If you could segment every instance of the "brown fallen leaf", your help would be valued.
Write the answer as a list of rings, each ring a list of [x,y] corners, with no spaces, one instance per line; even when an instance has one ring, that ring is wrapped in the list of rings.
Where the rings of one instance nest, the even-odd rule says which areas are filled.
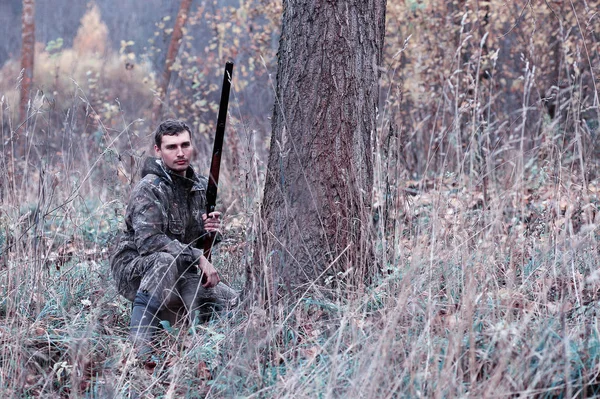
[[[212,376],[210,371],[207,365],[204,361],[200,361],[198,364],[197,373],[197,377],[204,380],[211,380]]]

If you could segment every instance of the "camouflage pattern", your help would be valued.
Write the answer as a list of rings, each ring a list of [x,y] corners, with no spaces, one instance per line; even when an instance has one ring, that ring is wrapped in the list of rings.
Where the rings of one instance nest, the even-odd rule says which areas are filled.
[[[192,168],[188,168],[185,177],[167,171],[160,159],[147,158],[142,169],[142,179],[132,191],[125,217],[125,229],[121,235],[114,254],[111,259],[111,270],[120,294],[132,302],[138,290],[146,291],[161,301],[165,307],[172,308],[182,304],[189,310],[197,308],[203,302],[210,301],[227,306],[237,296],[236,292],[222,283],[212,289],[205,289],[200,284],[197,267],[198,261],[203,254],[202,250],[206,233],[201,215],[206,212],[206,193],[207,179],[196,175]]]

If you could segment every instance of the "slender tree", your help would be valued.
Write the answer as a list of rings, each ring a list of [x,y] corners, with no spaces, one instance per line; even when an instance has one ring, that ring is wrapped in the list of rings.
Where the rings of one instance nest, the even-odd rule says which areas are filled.
[[[22,4],[23,8],[22,13],[22,36],[21,63],[22,77],[20,87],[20,93],[19,116],[21,122],[25,121],[27,115],[28,103],[30,98],[32,81],[33,79],[35,42],[35,0],[23,0]]]
[[[164,69],[161,77],[159,81],[158,92],[158,98],[156,99],[153,111],[153,116],[155,121],[161,118],[163,101],[165,101],[168,87],[172,73],[172,68],[174,64],[181,45],[183,34],[183,30],[188,17],[192,2],[192,0],[181,0],[180,6],[173,30],[171,40],[168,49]]]
[[[379,80],[385,27],[386,0],[307,1],[303,0],[285,0],[281,36],[279,43],[276,98],[272,121],[272,135],[262,209],[262,224],[255,252],[255,259],[249,270],[249,289],[265,293],[271,301],[289,295],[294,298],[315,286],[339,283],[342,278],[345,288],[360,285],[374,270],[371,254],[371,197],[373,171],[371,138],[376,129]]]

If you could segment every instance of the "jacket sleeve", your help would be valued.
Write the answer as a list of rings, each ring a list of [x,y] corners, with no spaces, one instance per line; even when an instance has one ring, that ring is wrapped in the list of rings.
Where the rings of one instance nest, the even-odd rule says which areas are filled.
[[[168,236],[167,234],[169,227],[168,202],[165,194],[161,191],[159,187],[149,184],[140,184],[134,191],[129,202],[132,226],[134,231],[134,241],[140,255],[143,256],[158,252],[164,252],[188,262],[193,262],[199,259],[202,255],[202,251],[189,245],[184,244],[179,241]]]
[[[198,182],[200,189],[201,200],[200,204],[201,214],[207,213],[207,198],[206,198],[208,182],[208,178],[204,176],[198,176]],[[205,240],[208,239],[208,232],[204,228],[204,224],[205,223],[201,222],[200,240],[196,240],[195,246],[201,250],[205,249],[204,248]],[[218,231],[212,239],[214,245],[221,243],[223,239],[222,233]]]

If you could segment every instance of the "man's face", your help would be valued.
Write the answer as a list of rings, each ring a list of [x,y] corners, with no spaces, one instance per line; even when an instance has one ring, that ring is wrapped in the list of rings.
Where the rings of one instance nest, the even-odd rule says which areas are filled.
[[[185,130],[172,136],[170,135],[163,135],[160,148],[156,145],[154,146],[156,154],[161,158],[165,166],[176,173],[184,176],[189,164],[193,151],[189,132]]]

